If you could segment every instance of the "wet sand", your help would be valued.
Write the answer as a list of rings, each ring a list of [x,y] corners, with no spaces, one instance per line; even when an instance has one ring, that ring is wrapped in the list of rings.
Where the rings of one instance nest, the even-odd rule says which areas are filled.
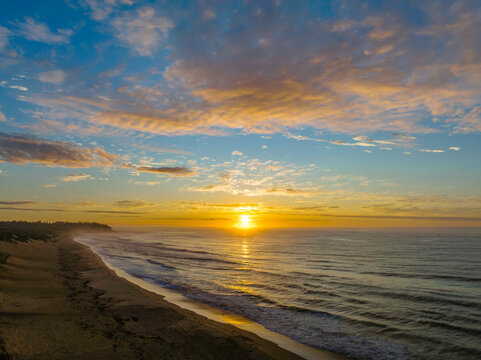
[[[297,355],[283,349],[272,342],[230,325],[217,322],[168,302],[158,295],[119,277],[102,262],[100,258],[85,246],[75,242],[68,235],[49,242],[35,241],[14,244],[0,241],[0,251],[10,255],[5,264],[0,264],[0,359],[294,359],[302,359]],[[327,352],[319,352],[319,359],[332,360],[346,358]]]

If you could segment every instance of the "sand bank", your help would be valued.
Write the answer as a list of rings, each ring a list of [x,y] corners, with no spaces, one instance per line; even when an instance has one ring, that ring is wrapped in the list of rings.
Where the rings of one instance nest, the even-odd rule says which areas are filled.
[[[67,236],[50,242],[37,241],[14,244],[0,241],[0,251],[10,255],[5,265],[0,263],[0,358],[23,359],[301,359],[301,357],[278,346],[252,333],[227,324],[220,323],[166,301],[163,297],[119,277],[103,263],[101,259],[85,246],[77,243]],[[332,360],[345,358],[328,352],[318,352],[319,359]]]

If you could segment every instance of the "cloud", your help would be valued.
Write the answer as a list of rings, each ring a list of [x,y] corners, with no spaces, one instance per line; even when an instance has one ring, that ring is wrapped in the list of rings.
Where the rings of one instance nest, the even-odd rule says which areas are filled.
[[[391,136],[396,137],[401,139],[410,140],[416,140],[416,137],[409,135],[397,133],[392,133]]]
[[[147,145],[137,145],[138,148],[145,149],[149,151],[176,154],[187,155],[191,155],[193,154],[187,151],[177,149],[167,148],[157,146]]]
[[[140,215],[145,213],[139,212],[124,211],[106,210],[83,210],[79,212],[88,213],[92,213],[111,214],[125,214]]]
[[[481,106],[477,106],[473,108],[473,109],[466,113],[458,112],[457,116],[453,116],[448,122],[450,123],[454,123],[454,133],[459,133],[461,134],[473,132],[481,132]],[[479,80],[481,81],[481,76],[479,76]]]
[[[25,211],[44,212],[61,212],[68,211],[64,209],[60,209],[42,208],[26,208],[20,207],[22,208],[14,207],[0,207],[0,210],[10,210]]]
[[[71,30],[62,29],[58,29],[57,33],[53,33],[46,24],[37,22],[33,18],[26,17],[25,22],[18,24],[18,30],[19,34],[30,40],[39,42],[50,43],[68,43],[72,34]]]
[[[251,211],[259,208],[261,204],[257,203],[221,203],[221,204],[205,202],[193,201],[172,201],[171,203],[175,205],[179,205],[184,208],[185,207],[196,209],[196,210],[201,209],[214,209],[216,210],[221,209],[225,211],[239,212],[246,211]]]
[[[210,184],[206,185],[197,187],[191,187],[187,188],[188,191],[203,192],[215,192],[220,191],[231,192],[227,190],[230,188],[225,184]]]
[[[480,26],[479,5],[474,2],[456,6],[432,6],[432,1],[408,4],[403,12],[393,5],[375,9],[370,5],[333,6],[343,21],[318,18],[317,14],[305,14],[300,6],[285,12],[280,8],[273,11],[266,5],[260,5],[262,16],[257,16],[251,2],[242,3],[236,17],[238,23],[250,25],[234,30],[221,22],[203,21],[200,13],[194,18],[179,18],[176,23],[188,21],[189,25],[174,28],[171,20],[158,15],[151,6],[128,12],[108,20],[118,38],[141,55],[150,57],[164,42],[169,48],[168,63],[159,67],[158,63],[145,71],[163,77],[157,87],[142,86],[139,81],[116,88],[108,87],[113,101],[70,95],[38,103],[43,107],[70,109],[84,124],[165,135],[251,133],[285,133],[289,129],[308,127],[355,135],[380,131],[391,133],[399,141],[413,142],[416,138],[410,134],[444,130],[443,125],[458,133],[481,131],[481,114],[479,84],[481,80],[481,37],[475,36]],[[229,4],[219,3],[216,12],[222,13]],[[259,39],[268,40],[269,46],[259,46]],[[409,14],[414,14],[424,21],[414,22]],[[304,26],[298,27],[299,19],[303,20]]]
[[[0,201],[0,205],[20,205],[33,204],[37,202],[32,201],[22,200],[18,200],[20,201]]]
[[[232,151],[231,155],[234,156],[242,156],[243,154],[242,152],[235,150],[236,151]]]
[[[137,181],[133,183],[136,185],[142,185],[153,186],[158,184],[161,182],[155,181]]]
[[[8,29],[4,27],[0,26],[0,51],[3,51],[6,47],[8,44],[8,38],[11,34],[11,31]]]
[[[139,166],[134,168],[140,172],[147,172],[174,176],[183,177],[191,176],[195,174],[195,171],[192,170],[185,167],[159,167],[143,166]]]
[[[358,24],[356,21],[348,19],[343,19],[337,21],[332,24],[330,30],[334,32],[344,32],[358,26]]]
[[[461,149],[461,147],[457,147],[451,146],[453,147],[449,147],[449,150],[458,151],[462,150]]]
[[[288,131],[284,133],[284,136],[287,138],[296,140],[301,141],[313,141],[320,142],[324,140],[309,137],[307,136],[293,134]]]
[[[61,84],[64,80],[66,76],[65,72],[61,70],[53,70],[51,71],[43,72],[39,74],[37,78],[42,82],[50,83],[53,84],[57,85]]]
[[[67,182],[74,182],[86,180],[90,179],[92,177],[88,174],[68,174],[68,175],[62,178],[61,180]]]
[[[168,18],[156,16],[155,11],[152,7],[143,7],[135,13],[124,13],[124,15],[113,20],[112,25],[115,30],[115,35],[133,49],[143,56],[151,56],[154,51],[162,44],[167,36],[168,30],[173,27],[172,21]]]
[[[23,134],[9,134],[0,132],[0,162],[8,162],[18,164],[26,164],[30,163],[39,164],[51,167],[85,168],[94,167],[113,166],[117,159],[117,156],[109,153],[98,147],[91,148],[87,147],[79,147],[67,142],[46,140],[31,135]]]
[[[103,20],[109,16],[113,12],[114,8],[120,5],[132,5],[134,0],[85,0],[81,3],[90,8],[91,14],[92,19],[97,20]]]
[[[424,221],[428,220],[437,221],[470,221],[479,222],[481,221],[481,217],[443,216],[409,216],[387,215],[353,215],[331,214],[319,214],[323,217],[349,218],[376,219],[403,219]],[[302,219],[307,220],[315,221],[320,219]]]
[[[371,147],[375,147],[376,145],[371,143],[363,142],[349,143],[344,141],[338,140],[331,140],[330,143],[336,145],[348,146],[352,146]]]
[[[476,81],[453,71],[456,61],[469,62],[473,67],[462,67],[474,75],[479,75],[479,61],[465,55],[473,46],[462,38],[463,33],[469,36],[479,25],[479,20],[468,12],[450,9],[451,23],[459,26],[468,16],[470,20],[459,33],[452,31],[452,27],[445,27],[440,33],[432,32],[428,37],[434,41],[444,38],[453,39],[453,43],[443,43],[442,49],[431,48],[437,55],[435,59],[415,45],[427,36],[418,32],[423,25],[415,25],[403,14],[385,9],[386,13],[376,14],[367,6],[355,16],[364,18],[348,20],[334,26],[315,20],[300,31],[294,24],[299,16],[295,9],[289,14],[273,12],[261,19],[245,15],[241,19],[251,25],[240,33],[206,30],[205,35],[196,28],[195,40],[206,36],[202,47],[188,41],[185,33],[183,47],[175,50],[178,60],[166,70],[165,77],[175,85],[191,89],[190,93],[205,109],[204,121],[215,118],[225,126],[242,129],[246,132],[279,132],[284,127],[309,126],[350,133],[361,130],[374,131],[422,132],[432,130],[423,120],[438,115],[448,119],[456,113],[465,114],[479,101]],[[253,46],[260,39],[268,39],[269,48],[265,49]],[[330,28],[337,32],[346,30],[340,40],[334,34],[327,36]],[[413,10],[431,16],[427,7],[413,7]],[[455,63],[450,55],[454,46],[460,51]]]
[[[352,139],[356,141],[367,142],[372,142],[373,140],[373,139],[363,135],[359,135],[352,138]]]
[[[216,15],[214,11],[210,9],[205,9],[202,14],[202,18],[205,20],[209,20],[215,18]]]
[[[156,205],[154,204],[150,204],[143,201],[135,200],[121,200],[114,203],[114,206],[125,208],[138,208],[151,207]]]
[[[284,188],[280,187],[271,187],[255,195],[272,195],[293,196],[312,196],[313,194],[314,193],[318,191],[317,189],[297,189],[289,187]]]
[[[201,192],[226,192],[231,194],[236,195],[240,194],[248,196],[281,196],[304,197],[315,196],[313,195],[319,194],[320,190],[316,188],[299,189],[291,187],[279,187],[275,186],[271,187],[257,187],[254,189],[235,189],[227,184],[208,184],[208,185],[197,187],[191,187],[187,188],[188,191]]]
[[[11,85],[10,88],[13,89],[19,90],[22,91],[28,91],[28,88],[23,86],[15,85]]]
[[[58,185],[54,183],[49,183],[51,184],[46,184],[42,187],[47,188],[54,188]]]
[[[0,122],[2,122],[6,121],[6,117],[0,110]]]
[[[223,192],[234,195],[257,196],[297,196],[302,197],[319,193],[319,189],[314,187],[311,183],[299,181],[298,180],[315,169],[315,164],[303,165],[299,165],[270,160],[261,161],[260,159],[243,157],[233,157],[231,161],[228,161],[211,165],[208,169],[198,169],[199,176],[195,179],[196,185],[186,187],[184,190],[196,192]],[[212,173],[212,169],[219,170],[217,174]],[[198,182],[204,182],[200,186]]]
[[[379,144],[392,145],[396,144],[395,142],[387,140],[371,140],[375,143]]]
[[[435,153],[442,153],[446,152],[444,150],[434,149],[419,149],[418,151],[422,152]]]

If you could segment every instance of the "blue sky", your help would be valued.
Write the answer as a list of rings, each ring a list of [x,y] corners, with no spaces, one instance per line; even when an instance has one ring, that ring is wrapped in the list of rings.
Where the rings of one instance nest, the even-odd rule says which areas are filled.
[[[298,226],[478,226],[481,222],[481,162],[480,158],[481,100],[481,3],[474,1],[409,1],[396,3],[385,1],[193,1],[72,0],[67,1],[11,2],[2,5],[0,24],[0,213],[6,219],[96,220],[118,223],[224,226],[235,222],[240,214],[249,214],[260,225],[294,224]]]

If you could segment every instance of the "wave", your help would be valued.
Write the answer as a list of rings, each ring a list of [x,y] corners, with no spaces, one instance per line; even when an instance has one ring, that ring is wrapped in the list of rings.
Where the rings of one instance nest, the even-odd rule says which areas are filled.
[[[427,325],[431,328],[442,328],[452,330],[459,332],[463,332],[463,333],[481,338],[481,328],[474,328],[463,326],[459,326],[443,322],[431,320],[420,320],[419,319],[418,324]]]
[[[481,303],[461,300],[450,299],[437,296],[419,295],[410,294],[406,293],[395,292],[379,291],[365,291],[370,294],[398,300],[407,300],[415,303],[419,302],[431,304],[435,304],[452,306],[453,305],[481,310]]]
[[[383,276],[389,277],[410,278],[428,279],[447,280],[463,281],[470,282],[481,282],[481,277],[470,277],[455,275],[441,275],[431,274],[409,273],[404,273],[382,272],[362,272],[360,273],[365,274]]]
[[[172,266],[167,265],[163,263],[150,259],[147,259],[148,262],[155,265],[159,265],[163,268],[171,270],[176,270],[176,268]]]
[[[308,345],[344,354],[354,359],[406,360],[411,358],[444,360],[458,358],[477,360],[481,351],[481,301],[479,296],[479,259],[481,255],[478,243],[481,237],[451,236],[440,240],[438,236],[415,236],[408,232],[401,233],[336,231],[334,235],[343,241],[333,239],[333,232],[326,232],[322,236],[312,230],[253,234],[249,241],[250,258],[242,258],[238,251],[241,239],[224,233],[184,231],[180,229],[175,231],[125,235],[116,240],[91,240],[105,255],[115,260],[115,265],[130,274],[178,291],[193,299],[240,314],[260,323],[269,329],[283,334]]]

